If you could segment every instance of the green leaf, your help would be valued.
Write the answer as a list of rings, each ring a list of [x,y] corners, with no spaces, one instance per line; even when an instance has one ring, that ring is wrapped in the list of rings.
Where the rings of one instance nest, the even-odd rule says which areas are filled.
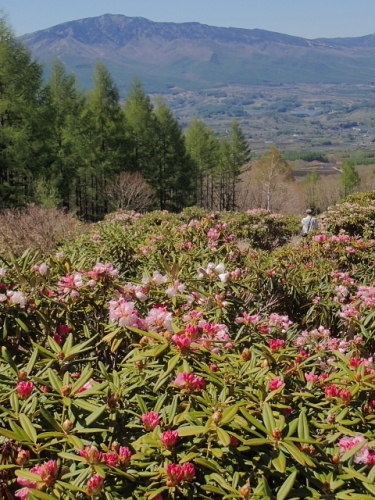
[[[35,347],[31,356],[28,363],[26,368],[26,372],[29,374],[31,373],[33,369],[39,354],[38,350]]]
[[[70,460],[77,461],[81,462],[86,463],[86,459],[85,458],[80,456],[81,455],[76,455],[71,453],[65,452],[60,452],[58,455],[63,458]]]
[[[31,332],[30,331],[29,327],[19,318],[15,318],[16,321],[21,328],[21,329],[27,333]]]
[[[224,489],[233,493],[238,493],[238,491],[231,486],[231,485],[226,482],[222,476],[222,475],[216,473],[212,473],[211,475],[210,473],[210,478],[213,480],[218,484]]]
[[[228,407],[223,411],[222,416],[220,420],[220,425],[224,425],[228,423],[233,421],[234,418],[237,413],[240,406],[240,404],[235,404],[234,406]]]
[[[224,446],[229,446],[231,441],[230,435],[224,430],[222,428],[218,427],[216,430],[219,439]]]
[[[206,432],[206,430],[207,430],[205,426],[184,426],[186,427],[181,427],[177,429],[179,436],[192,436],[201,434]]]
[[[18,371],[17,367],[10,354],[6,347],[2,346],[1,349],[1,355],[2,357],[6,362],[9,366],[10,368],[16,376],[18,379]]]
[[[76,436],[74,435],[68,435],[67,438],[68,442],[69,442],[77,449],[84,449],[84,444],[82,440]]]
[[[40,491],[35,489],[31,489],[29,490],[33,496],[42,500],[56,500],[56,497],[48,494],[42,491]]]
[[[297,471],[293,471],[290,475],[282,485],[279,490],[276,497],[276,500],[284,500],[286,499],[294,484],[297,475]]]
[[[215,461],[211,459],[201,458],[203,457],[198,457],[195,459],[195,463],[209,469],[219,473],[220,475],[222,472],[222,471],[218,463]]]
[[[98,420],[99,417],[104,413],[106,409],[106,405],[100,406],[97,410],[87,417],[85,421],[87,426],[89,426]]]
[[[284,441],[283,441],[281,446],[288,451],[291,456],[299,463],[304,466],[307,465],[305,464],[312,466],[310,467],[315,467],[315,466],[314,462],[310,459],[310,457],[302,452],[292,443],[288,443]]]
[[[71,394],[75,394],[83,385],[91,379],[94,370],[91,367],[87,366],[82,372],[80,377],[78,379],[72,386],[71,390]]]
[[[173,370],[179,361],[180,359],[180,354],[175,354],[168,362],[168,363],[166,371],[161,373],[158,380],[155,385],[153,389],[153,392],[157,392],[160,388],[165,382],[168,376]]]
[[[307,419],[306,412],[305,408],[303,408],[299,416],[298,423],[298,437],[302,439],[310,439],[308,422]]]
[[[263,423],[258,420],[252,415],[244,409],[242,407],[240,410],[243,415],[248,422],[265,434],[267,434],[267,430],[264,426]]]
[[[28,417],[24,414],[21,413],[19,416],[19,420],[22,427],[25,432],[29,438],[33,443],[37,443],[37,433],[35,428]]]
[[[262,412],[263,420],[265,426],[268,432],[268,434],[272,434],[273,430],[277,427],[276,424],[271,407],[268,403],[264,403],[263,406]]]
[[[261,446],[265,444],[272,444],[270,440],[265,438],[256,438],[248,440],[247,440],[243,442],[244,445],[249,446]]]
[[[61,380],[59,379],[52,369],[49,369],[48,371],[48,375],[50,383],[52,387],[57,393],[61,394],[61,390],[62,384]]]
[[[278,452],[278,456],[272,460],[272,463],[276,470],[281,473],[284,474],[286,469],[286,458],[284,453],[280,450]]]
[[[57,423],[53,417],[44,407],[45,406],[40,405],[40,411],[42,415],[45,419],[57,432],[61,432],[62,430],[61,426]]]

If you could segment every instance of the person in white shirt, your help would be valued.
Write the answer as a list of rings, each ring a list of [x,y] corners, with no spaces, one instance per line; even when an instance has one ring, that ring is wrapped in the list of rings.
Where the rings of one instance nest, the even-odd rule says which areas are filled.
[[[307,208],[306,213],[306,217],[305,217],[301,220],[302,228],[302,236],[306,237],[310,232],[317,229],[318,227],[318,222],[316,218],[312,216],[312,210]]]

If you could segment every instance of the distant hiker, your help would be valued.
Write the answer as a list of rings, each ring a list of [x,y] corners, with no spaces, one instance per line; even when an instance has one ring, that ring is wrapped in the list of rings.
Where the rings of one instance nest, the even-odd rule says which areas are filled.
[[[302,236],[305,237],[312,231],[318,228],[318,222],[316,218],[312,216],[312,210],[307,208],[306,213],[306,217],[305,217],[301,220],[302,228]]]

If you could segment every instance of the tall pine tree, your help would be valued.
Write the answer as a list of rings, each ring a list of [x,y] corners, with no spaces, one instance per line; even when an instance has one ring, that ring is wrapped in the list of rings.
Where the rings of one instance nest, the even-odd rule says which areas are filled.
[[[43,115],[42,70],[41,66],[32,60],[29,52],[15,37],[12,30],[2,17],[0,23],[0,206],[19,205],[33,199],[33,180],[39,169],[45,167],[45,141],[48,130]]]
[[[192,163],[187,153],[185,143],[185,138],[179,125],[173,114],[161,98],[157,100],[155,115],[157,119],[157,132],[158,136],[157,149],[157,179],[154,185],[159,202],[159,208],[175,211],[180,210],[191,203],[191,190],[192,186],[191,169]]]

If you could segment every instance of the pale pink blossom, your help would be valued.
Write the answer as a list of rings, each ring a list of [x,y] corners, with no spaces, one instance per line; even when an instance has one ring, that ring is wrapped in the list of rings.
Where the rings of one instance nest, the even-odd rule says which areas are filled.
[[[364,436],[359,434],[354,437],[347,437],[349,436],[344,437],[339,440],[339,449],[341,457],[345,453],[361,443],[363,443],[362,447],[354,456],[354,462],[357,464],[367,464],[369,457],[369,449],[368,442]]]
[[[173,383],[174,385],[191,392],[204,389],[205,383],[203,378],[194,375],[194,374],[186,372],[180,372],[176,377]]]

